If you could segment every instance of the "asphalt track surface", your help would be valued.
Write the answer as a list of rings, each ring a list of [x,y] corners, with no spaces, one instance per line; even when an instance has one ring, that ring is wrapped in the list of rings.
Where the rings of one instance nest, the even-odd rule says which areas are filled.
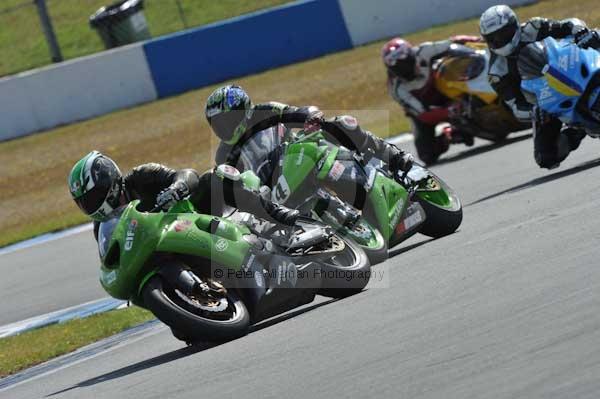
[[[373,269],[387,274],[389,287],[372,289],[340,301],[318,300],[308,307],[267,323],[242,339],[212,347],[187,348],[170,336],[168,329],[154,324],[143,334],[73,362],[1,391],[0,398],[188,398],[193,397],[284,398],[600,398],[600,251],[598,244],[600,193],[600,143],[588,138],[556,171],[539,170],[532,159],[532,141],[524,135],[499,148],[478,144],[473,148],[456,147],[434,170],[459,192],[464,204],[464,221],[458,233],[435,241],[418,235],[394,249],[389,260]],[[58,286],[75,284],[76,278]]]
[[[90,230],[84,232],[9,253],[0,256],[0,269],[3,275],[0,281],[0,326],[77,305],[107,296],[99,283],[99,263],[96,243]]]

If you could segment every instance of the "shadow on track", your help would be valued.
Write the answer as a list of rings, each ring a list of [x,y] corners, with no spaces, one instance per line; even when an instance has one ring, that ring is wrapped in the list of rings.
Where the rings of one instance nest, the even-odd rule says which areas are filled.
[[[466,205],[465,207],[481,203],[500,196],[540,185],[584,171],[596,167],[600,166],[600,159],[597,160],[589,161],[574,167],[558,172],[553,173],[548,175],[536,178],[530,181],[487,196]]]
[[[209,343],[207,342],[179,349],[124,367],[78,383],[72,386],[47,395],[46,398],[79,388],[84,388],[123,377],[144,370],[165,364],[221,345],[228,342],[219,342]],[[250,328],[249,334],[256,332],[308,312],[325,305],[338,301],[338,299],[332,299],[322,302],[289,312],[285,314],[260,322]]]
[[[434,238],[430,238],[419,242],[409,245],[391,250],[388,253],[388,259],[399,255],[419,247],[423,245],[431,242],[435,240]]]
[[[442,158],[433,165],[432,166],[442,165],[448,163],[454,162],[491,151],[495,150],[504,146],[512,144],[526,140],[532,138],[532,133],[527,133],[529,134],[520,135],[513,137],[511,137],[501,142],[487,144],[482,146],[478,146],[468,150],[463,151],[455,155],[446,158]]]

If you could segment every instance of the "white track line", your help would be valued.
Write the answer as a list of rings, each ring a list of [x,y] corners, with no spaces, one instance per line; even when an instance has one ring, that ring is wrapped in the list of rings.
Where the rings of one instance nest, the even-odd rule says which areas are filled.
[[[8,254],[13,252],[49,242],[83,232],[91,230],[93,226],[90,222],[86,224],[81,225],[56,232],[48,233],[1,248],[0,249],[0,256]]]
[[[391,142],[390,143],[395,145],[408,143],[414,141],[414,137],[413,134],[409,133],[405,133],[400,135],[389,138],[385,141]]]
[[[13,323],[6,325],[0,327],[0,338],[6,337],[53,324],[60,323],[76,318],[84,318],[96,314],[119,308],[120,308],[128,302],[108,297],[67,308]]]

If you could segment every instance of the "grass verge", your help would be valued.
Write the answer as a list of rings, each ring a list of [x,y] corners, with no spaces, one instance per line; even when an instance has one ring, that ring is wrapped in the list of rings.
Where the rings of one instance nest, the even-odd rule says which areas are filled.
[[[66,178],[74,162],[92,149],[97,149],[114,158],[124,171],[143,162],[161,162],[173,167],[192,167],[202,170],[212,165],[213,151],[209,144],[214,139],[201,111],[206,98],[216,85],[174,97],[16,140],[0,143],[0,193],[0,246],[28,238],[49,231],[63,228],[87,221],[70,198],[66,184]],[[382,136],[408,130],[409,125],[399,106],[390,99],[386,91],[384,70],[379,57],[380,41],[366,46],[235,80],[246,88],[256,102],[275,100],[297,105],[315,104],[325,110],[383,110],[388,112],[376,112],[359,115],[363,126]],[[522,20],[538,15],[553,18],[580,17],[593,26],[600,24],[600,8],[596,6],[597,0],[548,0],[517,9]],[[413,43],[443,39],[455,34],[476,34],[478,30],[477,18],[465,21],[437,27],[406,36]],[[330,115],[335,111],[325,111]]]
[[[121,310],[115,310],[81,319],[77,319],[62,323],[26,332],[18,335],[0,339],[0,378],[4,377],[61,355],[65,354],[92,343],[154,318],[150,312],[138,307],[132,307]]]
[[[3,0],[0,4],[0,49],[0,76],[14,73],[52,63],[35,6],[31,0]],[[176,1],[171,0],[145,0],[144,11],[152,37],[156,37],[169,33],[206,24],[289,2],[290,0],[180,0],[186,25],[180,16]],[[89,26],[88,19],[99,8],[113,2],[108,0],[46,0],[47,6],[64,60],[101,51],[104,49],[98,34]]]

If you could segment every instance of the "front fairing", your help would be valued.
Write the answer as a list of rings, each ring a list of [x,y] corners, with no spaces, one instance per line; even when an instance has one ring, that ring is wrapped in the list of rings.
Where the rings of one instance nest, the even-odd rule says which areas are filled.
[[[540,76],[522,80],[521,87],[541,110],[558,118],[565,123],[593,128],[598,126],[597,123],[586,118],[578,112],[578,103],[594,75],[600,71],[600,53],[593,49],[583,49],[575,45],[572,38],[557,40],[550,37],[542,41],[547,63],[543,68]],[[582,104],[586,107],[590,104]],[[596,94],[591,97],[595,98]]]
[[[328,166],[326,160],[331,151],[337,150],[330,150],[328,146],[321,143],[318,135],[313,135],[309,136],[302,136],[293,142],[283,146],[283,153],[280,162],[280,166],[281,170],[276,183],[273,187],[271,194],[271,200],[276,203],[281,204],[285,204],[295,194],[305,197],[305,193],[298,193],[301,187],[306,187],[309,180],[315,177],[319,170],[321,171],[326,170]]]
[[[441,59],[435,68],[435,85],[437,89],[447,97],[451,99],[458,100],[467,95],[475,96],[488,104],[492,103],[497,99],[497,95],[489,83],[487,72],[489,68],[489,53],[487,49],[473,48],[462,46],[458,46],[464,51],[453,51],[452,56]]]
[[[123,209],[116,224],[114,218],[108,222],[115,225],[111,235],[107,236],[109,230],[104,228],[103,222],[99,229],[99,245],[101,260],[100,281],[102,286],[111,296],[121,299],[129,299],[132,292],[136,292],[138,275],[142,272],[146,262],[153,253],[160,238],[161,219],[158,214],[153,214],[137,211],[135,208],[139,201],[135,200]]]
[[[242,238],[249,233],[246,227],[237,225],[222,218],[195,213],[188,201],[182,201],[168,212],[153,213],[141,212],[136,209],[139,201],[135,200],[124,208],[116,223],[112,221],[112,233],[108,239],[109,223],[104,230],[102,224],[98,232],[106,232],[99,235],[99,244],[101,259],[100,281],[102,286],[111,296],[121,299],[133,299],[137,295],[138,289],[144,277],[160,266],[154,263],[156,254],[188,255],[207,259],[209,264],[222,266],[236,270],[240,269],[249,250],[249,244]]]

